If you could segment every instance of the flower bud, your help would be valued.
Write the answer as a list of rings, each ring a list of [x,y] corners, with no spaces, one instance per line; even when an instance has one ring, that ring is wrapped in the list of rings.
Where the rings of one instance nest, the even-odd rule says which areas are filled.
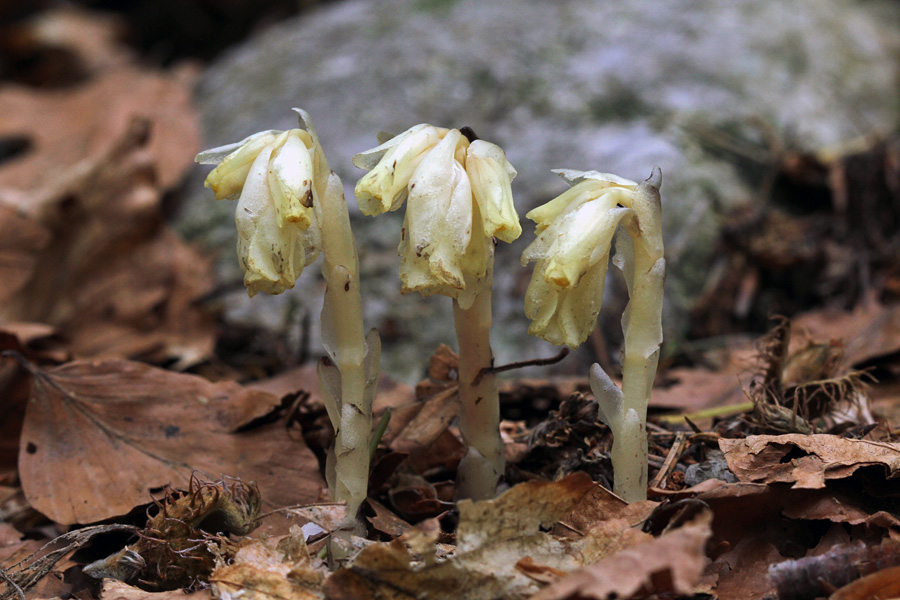
[[[398,209],[406,199],[407,208],[398,251],[401,257],[400,275],[403,293],[417,291],[424,295],[440,294],[455,298],[463,309],[469,307],[475,295],[471,284],[485,277],[493,254],[492,236],[511,242],[522,232],[512,200],[510,183],[516,172],[498,146],[481,140],[471,142],[457,129],[447,130],[424,124],[418,125],[370,150],[354,156],[354,165],[372,170],[357,182],[356,193],[362,213],[373,215]]]
[[[562,175],[574,183],[573,187],[548,203],[529,212],[527,217],[535,221],[538,236],[522,254],[522,265],[537,261],[526,295],[525,312],[532,322],[528,332],[552,343],[575,348],[585,341],[595,326],[601,306],[613,237],[620,223],[632,221],[635,214],[631,206],[636,183],[612,175],[594,172],[561,171]]]
[[[207,177],[205,185],[213,190],[217,199],[238,199],[235,216],[238,233],[237,250],[246,288],[251,297],[260,291],[271,294],[277,294],[293,287],[303,268],[314,261],[319,254],[320,236],[313,207],[318,193],[319,180],[329,173],[314,132],[305,113],[298,111],[305,129],[259,132],[240,142],[200,153],[195,160],[204,164],[219,163]]]

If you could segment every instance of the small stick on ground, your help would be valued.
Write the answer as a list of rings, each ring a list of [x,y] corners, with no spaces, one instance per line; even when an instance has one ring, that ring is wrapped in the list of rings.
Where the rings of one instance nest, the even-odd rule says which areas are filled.
[[[497,373],[532,366],[542,366],[551,365],[559,362],[565,358],[571,351],[567,348],[563,348],[558,354],[552,357],[540,359],[533,359],[509,363],[505,365],[488,367],[482,368],[481,370],[473,381],[473,384],[477,384],[482,377],[490,373]]]
[[[686,439],[686,433],[681,431],[676,433],[676,437],[666,458],[661,467],[653,479],[650,484],[650,488],[659,488],[671,473],[681,456],[684,450]]]

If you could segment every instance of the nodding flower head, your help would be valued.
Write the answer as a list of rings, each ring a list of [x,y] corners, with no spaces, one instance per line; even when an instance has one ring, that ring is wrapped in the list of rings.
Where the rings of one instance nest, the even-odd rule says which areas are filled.
[[[493,255],[493,237],[510,243],[522,233],[514,206],[510,184],[516,173],[500,147],[453,129],[448,130],[421,123],[385,141],[380,146],[354,156],[354,165],[370,170],[356,185],[355,192],[361,211],[371,216],[398,209],[406,200],[407,206],[399,250],[402,258],[400,272],[404,293],[418,291],[424,295],[441,294],[457,299],[462,308],[468,308],[474,299],[473,283],[485,277]]]
[[[528,332],[553,343],[575,348],[585,341],[595,326],[601,305],[613,237],[620,222],[633,218],[632,201],[637,183],[610,174],[588,171],[557,170],[573,187],[547,203],[529,212],[526,217],[535,221],[537,238],[525,250],[522,256],[522,265],[537,261],[526,295],[525,312],[532,321]]]
[[[244,282],[251,297],[259,291],[275,295],[293,287],[303,268],[316,260],[320,247],[319,234],[314,207],[319,196],[323,194],[330,171],[307,113],[299,109],[294,109],[300,116],[301,128],[284,131],[262,131],[236,143],[201,152],[195,160],[202,164],[218,164],[206,178],[205,185],[213,190],[216,199],[238,199],[235,217],[238,233],[238,256],[244,275]]]

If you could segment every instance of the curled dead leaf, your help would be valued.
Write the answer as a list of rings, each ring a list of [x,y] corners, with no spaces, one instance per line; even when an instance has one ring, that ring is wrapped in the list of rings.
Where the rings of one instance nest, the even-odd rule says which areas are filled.
[[[725,455],[729,468],[743,482],[770,483],[778,482],[793,483],[795,488],[815,489],[824,487],[826,480],[846,479],[863,467],[876,466],[882,468],[886,478],[892,478],[900,467],[900,444],[865,440],[850,439],[826,434],[808,435],[788,434],[777,436],[749,436],[743,439],[719,439],[719,445]]]
[[[0,90],[0,136],[20,136],[27,141],[27,151],[0,166],[0,276],[14,284],[0,291],[0,321],[28,321],[48,324],[58,329],[79,357],[109,356],[135,358],[160,362],[175,359],[181,368],[197,362],[213,352],[213,322],[197,303],[212,284],[211,262],[186,245],[164,224],[160,210],[162,194],[180,180],[191,163],[200,139],[186,81],[122,67],[68,93],[37,92],[12,87]]]

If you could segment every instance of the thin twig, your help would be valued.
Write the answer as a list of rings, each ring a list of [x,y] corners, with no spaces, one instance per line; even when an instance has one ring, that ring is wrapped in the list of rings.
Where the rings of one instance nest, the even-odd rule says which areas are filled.
[[[12,588],[19,597],[20,600],[26,600],[25,592],[23,590],[7,573],[4,569],[0,568],[0,577],[4,580],[6,584]]]
[[[137,527],[120,523],[87,527],[62,534],[15,564],[7,567],[2,573],[4,581],[8,583],[13,582],[11,588],[18,594],[20,590],[28,589],[49,573],[62,558],[71,552],[80,548],[90,541],[95,535],[119,531],[137,533]],[[66,544],[43,555],[39,555],[48,548],[61,543]],[[0,599],[12,598],[11,589],[0,594]]]
[[[683,453],[686,439],[686,432],[680,431],[676,433],[675,439],[665,460],[657,473],[651,482],[650,487],[655,488],[659,487],[666,479],[674,468]]]
[[[258,516],[256,520],[261,520],[270,516],[288,511],[314,507],[335,506],[346,506],[347,502],[323,502],[319,503],[303,504],[294,505],[278,508]]]
[[[559,362],[567,356],[570,352],[568,348],[563,348],[558,354],[550,358],[534,359],[513,362],[505,365],[488,367],[483,368],[473,380],[473,385],[477,385],[480,381],[482,377],[490,373],[496,373],[532,366],[544,366],[554,364]]]

